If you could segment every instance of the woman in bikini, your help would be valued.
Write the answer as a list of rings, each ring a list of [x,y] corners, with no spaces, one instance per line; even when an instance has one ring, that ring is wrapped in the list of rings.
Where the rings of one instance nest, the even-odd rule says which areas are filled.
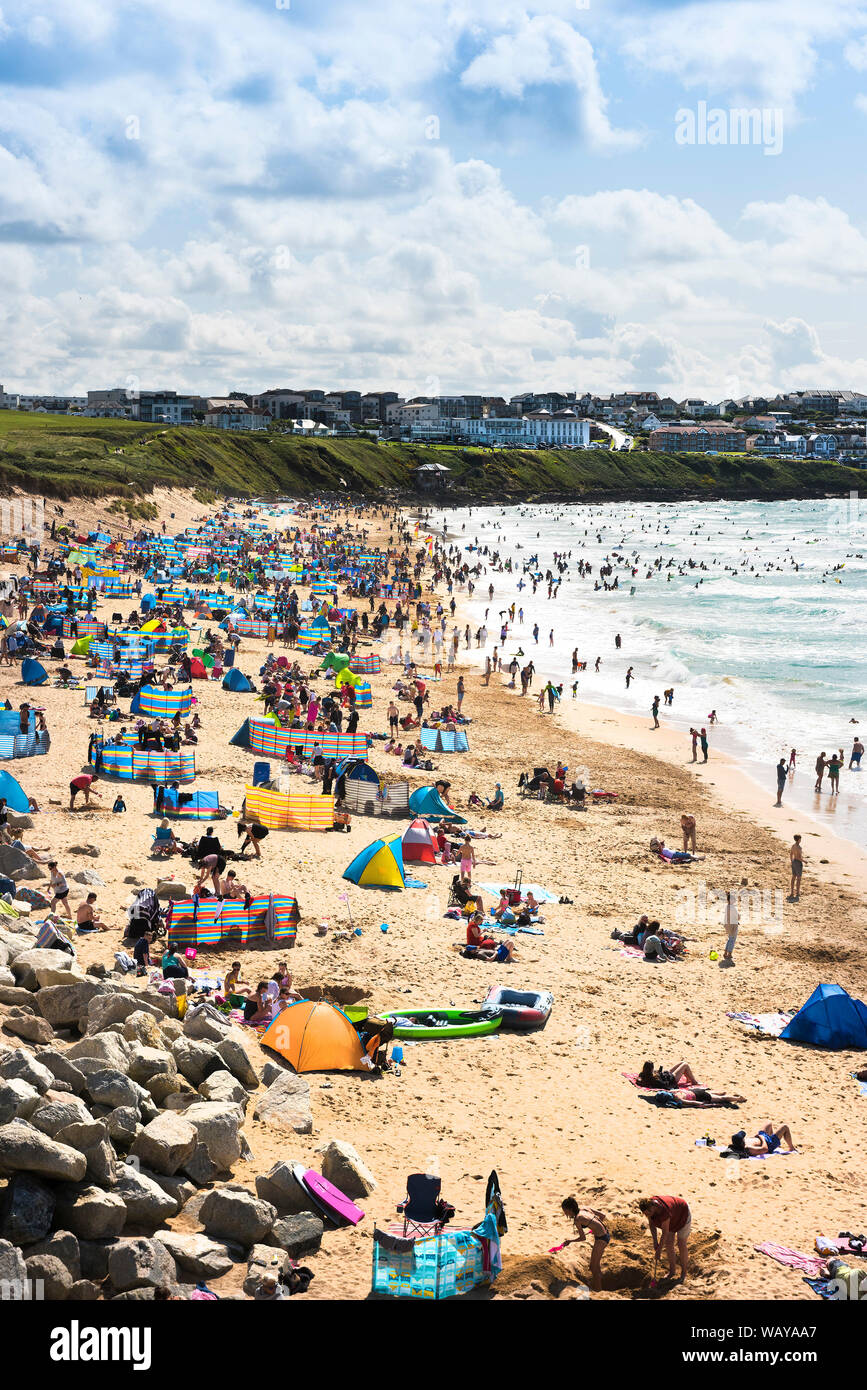
[[[585,1230],[589,1230],[593,1237],[593,1246],[590,1257],[591,1288],[595,1291],[601,1290],[601,1263],[611,1237],[611,1233],[606,1224],[604,1214],[594,1209],[582,1207],[574,1196],[568,1196],[561,1204],[562,1211],[572,1222],[573,1227],[577,1234],[572,1240],[566,1240],[565,1245],[586,1240]]]

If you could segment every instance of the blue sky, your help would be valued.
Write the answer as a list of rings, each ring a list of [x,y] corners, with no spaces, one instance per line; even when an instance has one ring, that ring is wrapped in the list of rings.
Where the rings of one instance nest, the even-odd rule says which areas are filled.
[[[35,0],[0,2],[0,379],[8,390],[69,390],[133,383],[213,392],[283,385],[511,394],[527,387],[590,390],[645,388],[713,397],[802,385],[867,387],[867,353],[862,344],[867,268],[867,211],[860,157],[867,131],[867,2],[786,0],[552,0],[538,7],[506,0],[357,3],[340,0],[77,0],[63,12]],[[674,131],[702,103],[728,122],[733,108],[765,113],[765,138],[731,144],[677,143]]]

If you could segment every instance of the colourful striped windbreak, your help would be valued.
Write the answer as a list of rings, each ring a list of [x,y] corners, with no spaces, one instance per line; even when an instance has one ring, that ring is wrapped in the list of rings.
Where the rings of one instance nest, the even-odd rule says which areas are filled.
[[[377,654],[373,654],[365,657],[356,657],[351,660],[350,665],[350,669],[353,673],[360,674],[379,674],[381,671],[381,657]]]
[[[99,758],[98,769],[103,775],[123,780],[140,781],[152,784],[167,783],[172,781],[191,782],[195,776],[195,754],[193,750],[167,751],[153,751],[127,747],[109,746],[102,749]]]
[[[325,628],[302,628],[296,640],[297,647],[303,651],[310,651],[320,642],[329,642],[331,638],[330,626]]]
[[[372,703],[372,693],[370,685],[366,682],[361,682],[355,689],[355,707],[361,709],[370,708]]]
[[[177,713],[184,715],[190,711],[193,701],[192,687],[180,687],[168,690],[153,686],[144,686],[139,693],[140,714],[170,719]]]
[[[317,743],[324,757],[328,760],[349,757],[367,757],[367,736],[358,734],[338,734],[278,728],[269,720],[252,718],[248,720],[249,732],[249,746],[252,751],[285,757],[290,749],[300,749],[302,758],[310,758]]]
[[[140,682],[144,675],[144,663],[122,659],[121,661],[116,663],[110,660],[101,661],[99,667],[99,674],[106,677],[118,675],[122,671],[127,674],[131,682]],[[152,661],[149,665],[149,672],[153,671]]]
[[[185,899],[171,903],[167,917],[167,939],[169,944],[184,947],[266,947],[271,945],[291,947],[295,941],[300,913],[296,899],[286,894],[269,894],[252,898],[249,908],[245,908],[243,900]]]
[[[219,791],[202,791],[181,794],[166,787],[163,809],[163,815],[184,820],[215,820],[220,812]]]
[[[266,638],[270,624],[267,619],[256,619],[240,617],[231,620],[233,629],[243,636],[251,636],[257,638]]]
[[[77,622],[77,633],[78,637],[88,636],[93,637],[105,637],[107,631],[106,624],[92,617],[80,617],[74,620],[64,615],[63,624],[63,636],[68,637],[73,635],[71,630],[73,621]]]
[[[132,661],[146,662],[152,658],[155,648],[155,643],[125,634],[119,634],[112,640],[92,641],[89,650],[90,657],[96,655],[102,662],[113,662],[114,652],[119,649],[122,664]]]
[[[333,824],[334,804],[333,794],[317,794],[273,791],[261,786],[249,786],[245,787],[246,805],[246,815],[271,829],[316,830],[330,830]]]

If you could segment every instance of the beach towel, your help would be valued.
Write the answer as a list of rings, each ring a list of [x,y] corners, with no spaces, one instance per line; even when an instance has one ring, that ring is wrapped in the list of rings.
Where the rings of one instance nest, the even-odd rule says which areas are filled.
[[[758,1160],[763,1161],[770,1158],[781,1157],[788,1158],[801,1155],[798,1150],[791,1151],[780,1148],[772,1153],[754,1154],[746,1155],[733,1150],[727,1145],[705,1145],[705,1147],[711,1148],[720,1156],[735,1157],[740,1161]],[[696,1144],[700,1146],[704,1144],[702,1140],[697,1140]]]
[[[726,1017],[743,1024],[751,1029],[770,1037],[779,1037],[794,1015],[792,1010],[762,1014],[754,1014],[746,1012],[727,1012]]]
[[[771,1242],[764,1242],[753,1247],[758,1252],[766,1255],[782,1265],[799,1270],[813,1279],[819,1278],[826,1262],[823,1258],[818,1256],[806,1255],[787,1247]]]
[[[853,1072],[852,1076],[856,1081],[856,1082],[859,1087],[859,1093],[862,1098],[867,1098],[867,1081],[860,1081]]]

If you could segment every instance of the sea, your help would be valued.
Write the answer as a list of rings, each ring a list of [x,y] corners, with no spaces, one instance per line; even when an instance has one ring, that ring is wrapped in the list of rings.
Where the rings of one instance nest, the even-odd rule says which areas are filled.
[[[783,800],[811,813],[842,837],[867,846],[867,754],[860,773],[847,768],[855,734],[867,741],[867,499],[851,494],[816,501],[625,503],[431,509],[429,530],[464,550],[469,563],[485,565],[472,597],[472,653],[481,660],[474,636],[487,611],[487,654],[497,645],[505,666],[518,650],[522,666],[531,657],[541,681],[563,682],[563,700],[571,700],[573,680],[578,680],[578,699],[649,717],[653,697],[673,687],[673,704],[661,706],[660,721],[684,730],[687,749],[689,726],[707,726],[711,745],[738,759],[745,772],[776,797],[775,767],[780,757],[797,749],[796,769]],[[813,793],[816,756],[842,749],[846,755],[838,795]],[[500,641],[501,626],[513,601],[524,613]],[[571,661],[574,648],[587,669],[573,677]],[[549,599],[547,574],[561,582]],[[634,677],[628,690],[624,676],[631,665]],[[591,568],[582,578],[579,561]]]

